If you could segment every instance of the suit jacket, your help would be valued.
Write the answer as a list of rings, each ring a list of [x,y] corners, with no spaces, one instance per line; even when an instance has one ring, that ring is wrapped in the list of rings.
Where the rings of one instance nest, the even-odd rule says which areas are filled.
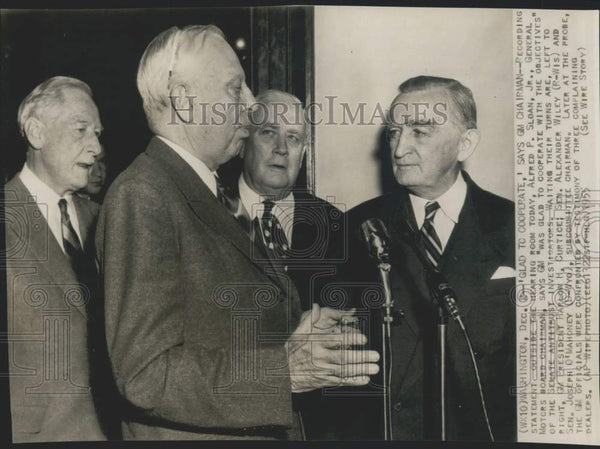
[[[81,441],[106,439],[100,423],[90,388],[90,365],[88,331],[89,308],[97,299],[92,285],[84,283],[77,276],[51,231],[37,204],[17,175],[5,185],[7,296],[9,351],[10,394],[13,442]],[[84,251],[88,254],[93,251],[93,231],[99,205],[74,195],[73,200],[78,218]]]
[[[480,189],[463,171],[467,184],[467,194],[463,208],[442,256],[439,268],[457,294],[459,309],[472,341],[478,365],[491,426],[497,440],[514,440],[516,436],[515,403],[511,389],[515,384],[514,348],[515,310],[510,294],[515,282],[514,278],[490,279],[500,266],[514,267],[514,203]],[[437,309],[432,303],[424,269],[410,241],[411,231],[417,229],[408,193],[403,187],[396,192],[365,202],[349,212],[351,279],[376,280],[375,264],[369,261],[361,240],[359,226],[365,220],[372,217],[381,218],[389,231],[392,244],[391,254],[393,270],[391,278],[395,312],[399,314],[392,328],[392,384],[391,393],[393,438],[402,440],[439,439],[437,379],[435,366]],[[468,349],[457,323],[451,320],[448,327],[447,413],[448,438],[456,440],[489,439]],[[381,311],[371,308],[371,336],[379,348]],[[381,403],[376,400],[377,409],[369,415],[375,418],[370,429],[381,430]],[[378,433],[369,433],[369,437],[379,437]],[[367,308],[365,304],[357,302],[358,307]]]
[[[299,293],[303,310],[310,310],[314,302],[326,306],[339,306],[338,299],[327,287],[337,272],[337,266],[344,257],[344,245],[346,241],[346,230],[343,213],[332,204],[305,191],[294,191],[294,219],[292,233],[291,248],[285,261],[279,261],[279,265],[284,264],[285,272],[293,282]],[[335,438],[335,422],[340,410],[338,406],[339,401],[330,398],[326,389],[318,389],[313,391],[294,395],[294,408],[301,413],[305,437],[309,440],[326,440]]]
[[[96,243],[99,261],[104,278],[107,345],[118,389],[129,405],[124,415],[123,435],[129,439],[186,439],[285,438],[288,430],[293,427],[290,381],[285,341],[299,321],[300,310],[297,292],[291,283],[262,267],[256,260],[256,249],[240,225],[219,202],[188,164],[156,136],[144,151],[112,184],[106,196],[99,220]]]

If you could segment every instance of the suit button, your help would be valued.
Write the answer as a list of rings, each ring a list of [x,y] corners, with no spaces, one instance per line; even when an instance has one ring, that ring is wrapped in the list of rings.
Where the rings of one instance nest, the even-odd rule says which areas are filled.
[[[474,356],[476,360],[481,360],[483,358],[483,354],[478,350],[474,350]]]
[[[393,406],[394,411],[399,412],[402,410],[402,403],[400,402],[396,402]]]
[[[288,269],[288,266],[286,266],[288,265],[284,266],[284,271],[286,271],[287,273]]]

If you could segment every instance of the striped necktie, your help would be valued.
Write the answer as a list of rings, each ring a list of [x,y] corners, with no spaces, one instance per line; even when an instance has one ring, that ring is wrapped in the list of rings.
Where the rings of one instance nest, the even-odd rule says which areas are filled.
[[[77,259],[83,256],[83,249],[79,239],[72,225],[68,211],[67,199],[61,198],[58,203],[61,214],[61,225],[63,242],[63,246],[67,255],[68,255],[71,260]]]
[[[433,225],[433,220],[436,213],[440,207],[437,202],[427,202],[425,208],[425,219],[421,231],[422,239],[425,249],[426,254],[433,268],[437,269],[443,252],[442,245]]]

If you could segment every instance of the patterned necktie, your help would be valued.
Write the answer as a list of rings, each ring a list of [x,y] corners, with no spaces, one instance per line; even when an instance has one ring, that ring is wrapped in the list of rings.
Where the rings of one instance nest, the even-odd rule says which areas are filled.
[[[242,226],[247,233],[250,234],[252,225],[250,219],[245,212],[240,199],[231,194],[225,186],[221,183],[219,178],[215,176],[217,188],[217,198],[219,201]]]
[[[425,249],[426,254],[433,267],[437,269],[443,252],[442,245],[433,225],[433,220],[436,213],[440,207],[437,202],[427,202],[425,209],[425,219],[421,231],[422,239]]]
[[[80,259],[83,254],[82,246],[76,233],[72,225],[69,214],[67,209],[68,207],[66,199],[61,198],[58,203],[61,214],[61,222],[63,245],[66,253],[71,260]]]
[[[263,202],[264,206],[264,211],[261,220],[261,228],[263,239],[268,252],[277,259],[282,259],[287,257],[287,253],[289,250],[289,244],[284,231],[278,219],[273,215],[272,210],[275,205],[274,201],[266,200]]]

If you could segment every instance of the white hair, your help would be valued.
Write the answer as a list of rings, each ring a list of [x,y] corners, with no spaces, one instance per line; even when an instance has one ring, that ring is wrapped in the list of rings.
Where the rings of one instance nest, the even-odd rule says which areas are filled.
[[[179,54],[182,48],[201,48],[207,35],[216,35],[225,39],[223,32],[217,27],[213,25],[191,25],[180,29],[175,26],[163,31],[153,39],[147,47],[139,63],[137,75],[137,87],[143,101],[143,106],[150,128],[155,132],[154,118],[170,105],[170,85],[181,77],[174,69]]]
[[[49,108],[56,106],[64,101],[64,90],[69,89],[80,89],[92,98],[92,89],[84,82],[75,78],[63,76],[55,76],[41,83],[30,92],[21,103],[19,107],[17,117],[19,128],[21,135],[25,137],[25,123],[32,117],[40,119],[43,114],[47,112]]]

